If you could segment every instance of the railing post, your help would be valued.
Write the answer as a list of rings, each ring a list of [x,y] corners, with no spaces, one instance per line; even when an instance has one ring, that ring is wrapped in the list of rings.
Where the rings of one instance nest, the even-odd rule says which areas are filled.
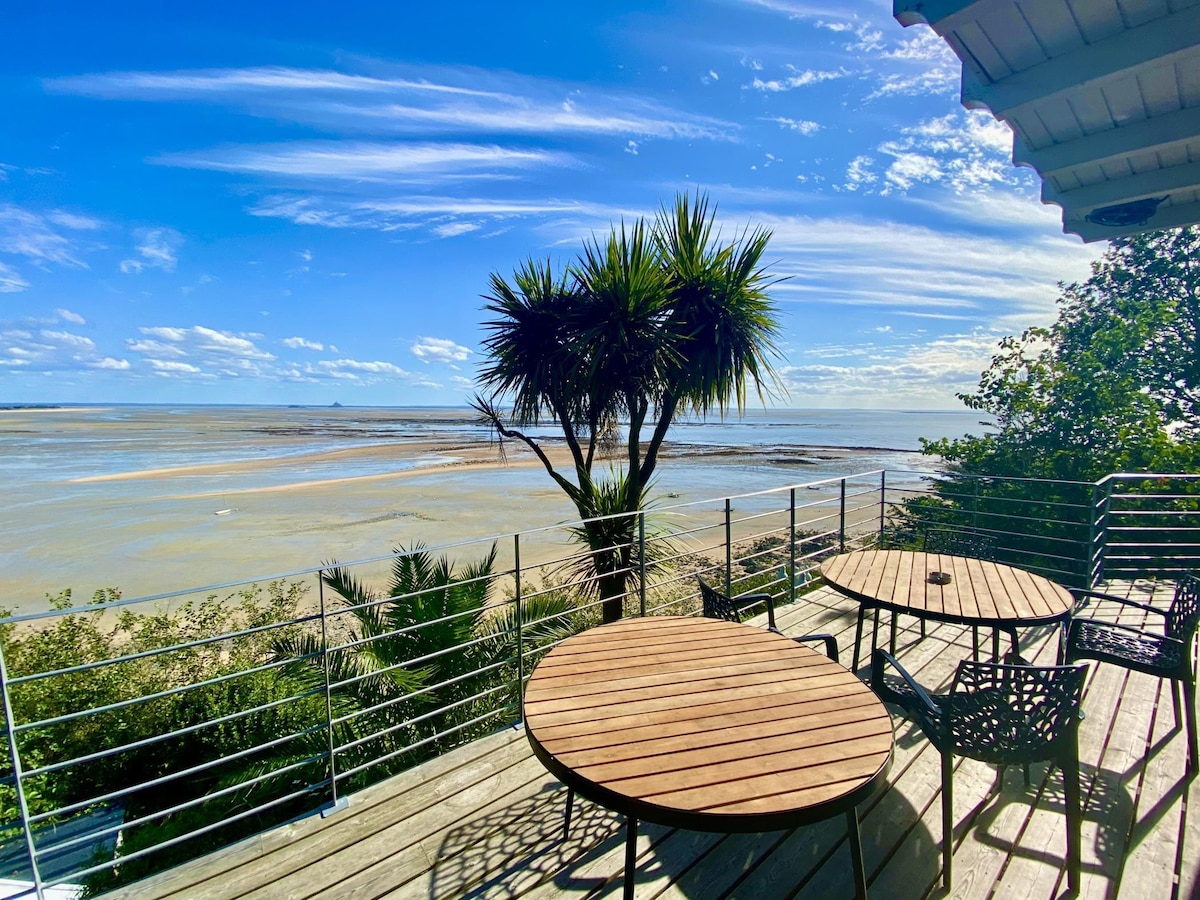
[[[325,569],[317,571],[318,579],[318,593],[320,608],[321,636],[321,657],[323,673],[325,701],[327,743],[329,758],[329,772],[331,792],[331,805],[323,811],[323,815],[336,811],[346,804],[339,804],[337,785],[335,739],[333,730],[332,695],[329,653],[327,610],[324,587],[325,581]]]
[[[846,481],[844,477],[840,481],[840,500],[839,523],[839,552],[844,553],[845,549],[846,497]]]
[[[726,556],[725,561],[725,592],[727,596],[732,596],[732,540],[731,517],[731,498],[725,498],[724,505],[725,543]]]
[[[881,470],[880,491],[879,530],[877,544],[882,547],[884,541],[885,527],[886,487],[886,470]]]
[[[2,701],[6,732],[21,825],[37,898],[43,900],[44,896],[44,889],[37,860],[36,851],[29,820],[30,814],[24,786],[11,700],[9,693],[9,678],[2,646],[0,646],[0,694]]]
[[[977,477],[972,480],[973,491],[972,514],[972,524],[971,526],[973,530],[978,530],[979,505],[979,488],[981,477]]]
[[[523,639],[523,613],[520,554],[520,533],[514,535],[514,573],[515,581],[514,604],[514,618],[516,630],[516,646],[518,681],[516,695],[519,709],[520,698],[525,679],[524,666]]]
[[[1089,533],[1088,558],[1085,587],[1092,590],[1103,578],[1108,538],[1107,532],[1113,481],[1112,476],[1107,476],[1104,480],[1093,485]],[[1103,483],[1103,497],[1099,500],[1100,488]]]
[[[645,511],[640,509],[639,514],[639,602],[640,616],[645,618],[647,597],[646,580],[646,550],[645,527]]]
[[[796,581],[797,577],[796,566],[796,492],[794,486],[790,490],[789,552],[789,603],[796,603]]]

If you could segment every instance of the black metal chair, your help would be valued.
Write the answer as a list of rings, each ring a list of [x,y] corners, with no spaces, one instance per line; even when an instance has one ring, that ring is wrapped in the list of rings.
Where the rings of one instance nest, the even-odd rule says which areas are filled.
[[[1004,766],[1050,760],[1062,770],[1065,785],[1068,883],[1072,891],[1078,893],[1081,873],[1081,812],[1077,734],[1086,665],[1038,667],[963,660],[959,664],[947,695],[928,694],[891,655],[877,648],[872,657],[871,687],[882,701],[900,706],[918,725],[941,755],[943,834],[943,885],[948,892],[951,888],[953,837],[952,758],[954,754]],[[885,664],[894,668],[900,679],[898,686],[885,674]]]
[[[766,605],[768,617],[768,630],[782,634],[776,624],[774,608],[774,597],[768,593],[748,594],[732,598],[714,589],[698,576],[702,606],[702,615],[707,618],[720,619],[740,623],[742,612],[761,603]],[[835,662],[839,662],[839,652],[836,639],[833,635],[825,633],[815,633],[791,638],[798,642],[820,641],[824,643],[826,655]]]
[[[1192,646],[1200,615],[1200,579],[1193,575],[1183,575],[1177,582],[1173,599],[1168,609],[1157,608],[1134,600],[1092,591],[1071,589],[1077,603],[1070,620],[1065,624],[1059,659],[1065,662],[1088,659],[1109,663],[1171,681],[1176,726],[1182,728],[1186,724],[1188,739],[1188,774],[1193,776],[1200,772],[1200,745],[1197,738],[1196,673],[1193,665]],[[1119,604],[1123,610],[1140,610],[1145,626],[1079,615],[1095,601]],[[1186,708],[1181,715],[1180,688],[1184,695]]]
[[[732,598],[714,589],[697,576],[701,592],[702,606],[702,613],[704,617],[740,623],[742,610],[765,603],[768,613],[768,630],[782,635],[775,622],[773,595],[766,593],[749,594]],[[821,641],[824,645],[826,655],[835,662],[839,662],[839,651],[835,635],[824,633],[816,633],[791,638],[797,642]],[[564,840],[568,837],[572,817],[574,793],[573,789],[568,787],[563,836]]]

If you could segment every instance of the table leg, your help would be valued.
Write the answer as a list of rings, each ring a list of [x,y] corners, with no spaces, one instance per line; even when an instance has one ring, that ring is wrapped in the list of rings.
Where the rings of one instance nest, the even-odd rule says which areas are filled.
[[[860,659],[860,652],[864,621],[866,610],[866,605],[861,603],[857,621],[856,633],[853,658],[851,669],[852,672],[857,673]]]
[[[846,815],[848,834],[848,842],[850,850],[855,889],[856,900],[867,900],[867,888],[864,863],[861,846],[859,826],[856,808],[852,807],[847,811]]]
[[[636,818],[629,816],[626,821],[626,846],[624,880],[624,900],[634,900],[634,881],[636,864],[637,822]]]

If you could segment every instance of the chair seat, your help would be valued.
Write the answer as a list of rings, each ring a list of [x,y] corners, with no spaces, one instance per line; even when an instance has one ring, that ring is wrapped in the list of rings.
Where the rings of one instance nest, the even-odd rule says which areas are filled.
[[[1185,663],[1187,644],[1151,632],[1113,627],[1103,622],[1080,618],[1071,622],[1069,641],[1072,658],[1093,658],[1101,661],[1114,663],[1149,674],[1160,674],[1177,670]]]

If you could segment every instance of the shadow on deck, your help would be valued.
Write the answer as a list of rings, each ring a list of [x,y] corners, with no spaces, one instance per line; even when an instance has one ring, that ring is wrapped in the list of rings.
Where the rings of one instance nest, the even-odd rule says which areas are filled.
[[[270,831],[106,896],[126,898],[462,898],[466,897],[581,898],[620,897],[625,837],[620,817],[579,799],[569,839],[562,838],[565,790],[533,757],[521,727],[517,725],[351,796],[349,808],[324,819],[316,816]],[[1186,778],[1186,737],[1174,721],[1170,688],[1156,679],[1092,663],[1086,688],[1080,746],[1084,807],[1082,896],[1185,897],[1196,895],[1200,832],[1192,811],[1197,789]],[[642,824],[638,837],[637,898],[819,898],[852,896],[851,869],[842,816],[789,832],[744,835],[705,834]],[[1064,804],[1061,776],[1035,764],[1028,789],[1018,768],[1002,774],[982,762],[955,760],[955,897],[1058,897],[1066,893]],[[859,809],[870,892],[878,898],[941,896],[939,854],[941,827],[938,756],[914,725],[893,715],[897,746],[888,788]],[[957,661],[970,653],[970,632],[954,626],[930,624],[926,638],[919,641],[914,619],[903,617],[898,649],[905,664],[925,685],[946,686]],[[779,611],[780,626],[788,635],[827,630],[837,635],[846,661],[851,657],[856,605],[824,588]],[[1022,635],[1027,657],[1045,665],[1053,662],[1057,631],[1040,627]],[[1118,592],[1169,603],[1170,595],[1149,582],[1109,585]]]

